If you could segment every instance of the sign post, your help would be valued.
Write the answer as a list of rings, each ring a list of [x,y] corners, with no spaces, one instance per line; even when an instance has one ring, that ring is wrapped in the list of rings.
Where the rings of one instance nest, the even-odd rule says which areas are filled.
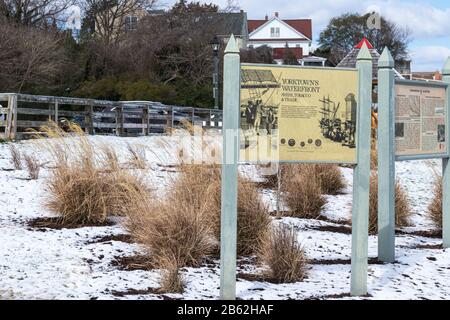
[[[342,163],[355,165],[354,176],[352,218],[353,222],[352,237],[351,295],[363,295],[367,293],[368,237],[370,168],[372,88],[372,57],[367,45],[363,46],[357,59],[357,69],[300,67],[253,64],[240,64],[239,51],[234,36],[231,37],[225,50],[224,69],[223,148],[221,206],[221,271],[220,298],[226,300],[236,299],[237,204],[238,190],[238,161],[247,162]]]
[[[365,43],[359,53],[357,59],[357,66],[359,77],[357,136],[357,164],[354,169],[353,188],[352,219],[352,244],[351,267],[351,296],[357,296],[367,294],[368,245],[369,200],[370,178],[371,119],[372,91],[372,57]]]
[[[222,300],[234,300],[236,297],[236,269],[237,235],[237,207],[238,185],[238,166],[239,146],[238,131],[239,133],[240,80],[240,61],[239,50],[236,40],[232,34],[225,50],[224,63],[223,114],[223,150],[221,186],[221,256],[220,267],[221,271],[220,282],[220,296]]]
[[[450,248],[450,175],[449,158],[443,158],[443,168],[442,177],[443,181],[442,186],[443,186],[442,195],[442,216],[443,248]],[[449,56],[443,69],[443,81],[450,84],[450,58]],[[450,87],[447,87],[446,94],[447,126],[450,125],[450,116],[449,107],[450,101]],[[450,140],[450,128],[446,127],[446,142],[448,147]]]
[[[378,259],[384,262],[393,263],[395,260],[395,134],[394,130],[395,122],[395,97],[394,86],[395,82],[394,73],[394,61],[392,56],[386,46],[378,62],[378,78],[379,82],[378,91],[378,115],[379,119],[378,134],[378,144],[377,148],[378,152]]]

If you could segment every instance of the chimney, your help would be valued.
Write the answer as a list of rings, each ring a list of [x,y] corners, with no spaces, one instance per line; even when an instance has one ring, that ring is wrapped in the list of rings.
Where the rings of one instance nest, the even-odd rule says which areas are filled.
[[[268,15],[266,13],[265,18],[265,20],[268,21]]]
[[[442,79],[442,77],[439,71],[436,71],[433,77],[435,79],[433,80],[437,80],[441,81]]]
[[[275,17],[279,18],[277,17],[279,17],[279,13],[277,12],[275,12]]]

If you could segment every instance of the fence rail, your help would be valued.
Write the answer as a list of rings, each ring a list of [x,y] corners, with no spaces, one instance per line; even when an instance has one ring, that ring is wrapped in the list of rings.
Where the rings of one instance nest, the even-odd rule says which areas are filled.
[[[169,129],[179,127],[183,121],[205,128],[215,128],[220,129],[222,125],[222,111],[220,110],[165,105],[157,102],[141,101],[112,101],[88,99],[34,95],[11,93],[0,93],[0,139],[16,140],[22,139],[30,135],[30,129],[36,129],[53,121],[57,123],[63,123],[64,119],[78,123],[88,134],[113,134],[123,136],[131,136],[156,134],[165,132]]]

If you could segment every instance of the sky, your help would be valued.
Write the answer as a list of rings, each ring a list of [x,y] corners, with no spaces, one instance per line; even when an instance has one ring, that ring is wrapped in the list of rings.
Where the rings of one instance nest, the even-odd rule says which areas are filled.
[[[279,12],[280,18],[311,18],[313,23],[313,41],[317,40],[321,31],[325,28],[331,18],[338,15],[349,12],[366,13],[375,9],[382,15],[411,31],[413,40],[409,48],[413,71],[432,71],[441,70],[446,60],[450,55],[450,0],[419,0],[415,1],[397,0],[236,0],[240,7],[247,12],[249,19],[263,19],[266,14],[273,16],[274,12]],[[199,2],[215,3],[221,6],[225,6],[228,0],[209,0]],[[161,6],[169,6],[177,0],[160,0]]]

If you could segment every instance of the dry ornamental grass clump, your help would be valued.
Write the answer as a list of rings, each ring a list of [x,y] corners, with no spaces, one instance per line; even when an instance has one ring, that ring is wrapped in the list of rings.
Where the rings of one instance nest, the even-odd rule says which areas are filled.
[[[395,218],[395,222],[396,226],[405,227],[410,225],[410,221],[411,211],[409,200],[404,190],[401,186],[398,180],[395,185],[395,209],[396,213]],[[378,179],[377,174],[373,173],[370,178],[370,186],[369,209],[369,233],[373,234],[378,232]]]
[[[167,191],[163,199],[157,199],[134,192],[133,200],[127,212],[128,218],[126,226],[137,242],[142,244],[157,267],[165,270],[161,282],[161,290],[168,292],[178,292],[184,285],[178,269],[187,266],[199,267],[204,257],[218,251],[220,238],[221,186],[221,171],[219,166],[199,165],[183,165],[179,174]],[[263,203],[255,186],[245,179],[240,178],[238,208],[238,253],[242,255],[256,254],[267,237],[271,220],[267,208]]]
[[[324,164],[316,164],[314,165],[303,165],[304,169],[302,170],[311,170],[315,171],[317,179],[319,180],[321,187],[323,193],[329,195],[337,195],[342,193],[346,186],[346,184],[341,172],[340,168],[336,165]]]
[[[147,165],[145,155],[145,148],[142,146],[127,144],[127,148],[129,153],[129,164],[130,164],[132,168],[139,169],[146,169]]]
[[[371,143],[371,150],[370,154],[371,166],[371,170],[377,170],[378,166],[378,155],[377,144],[377,140],[372,138]]]
[[[285,169],[283,173],[282,194],[282,198],[285,204],[289,207],[290,211],[287,215],[302,218],[318,218],[320,215],[322,210],[326,203],[326,199],[322,194],[321,180],[319,179],[318,174],[315,170],[309,170],[304,167],[300,168],[297,166],[290,166]]]
[[[175,258],[173,258],[166,261],[162,261],[161,266],[163,270],[162,271],[160,286],[159,292],[164,293],[182,293],[186,284],[184,279],[180,272],[180,268],[177,263]]]
[[[442,228],[442,195],[443,197],[442,190],[442,178],[437,176],[436,177],[435,182],[434,193],[434,197],[428,207],[428,214],[432,221],[434,225],[438,228]]]
[[[31,155],[24,155],[24,159],[25,163],[30,179],[34,180],[38,179],[40,171],[40,165],[39,161],[35,156]]]
[[[22,157],[20,152],[14,144],[9,144],[9,148],[11,155],[11,160],[13,164],[15,170],[22,170]]]
[[[306,274],[307,260],[305,252],[297,240],[298,238],[298,233],[292,228],[287,225],[283,224],[273,229],[262,249],[261,253],[262,261],[268,268],[267,272],[263,275],[270,281],[278,283],[291,283],[304,280]]]
[[[238,211],[237,250],[239,255],[250,255],[256,253],[260,246],[267,236],[271,220],[267,207],[262,200],[257,188],[254,183],[239,175],[238,180]],[[217,240],[220,240],[221,187],[221,170],[219,166],[192,165],[186,165],[183,168],[178,181],[175,187],[179,189],[181,195],[183,192],[189,201],[199,205],[206,206],[210,222]]]
[[[304,171],[310,171],[311,175],[309,176],[316,179],[320,186],[323,194],[334,195],[341,194],[344,190],[346,186],[346,183],[338,166],[333,164],[281,164],[280,169],[281,185],[290,183],[290,179],[295,178],[295,174],[300,174]],[[265,176],[266,185],[272,189],[276,189],[278,186],[278,174]],[[311,171],[315,172],[313,175]]]
[[[42,146],[48,151],[55,166],[47,183],[49,191],[46,206],[53,212],[60,215],[62,224],[101,224],[105,222],[108,216],[116,214],[124,214],[129,206],[129,197],[126,193],[135,190],[147,191],[147,189],[142,179],[135,176],[124,170],[119,170],[118,165],[114,164],[116,160],[111,160],[108,168],[102,165],[101,159],[109,158],[115,153],[103,154],[106,149],[99,147],[92,143],[79,126],[69,123],[68,127],[69,131],[65,132],[54,123],[40,129],[50,139],[41,139]]]

